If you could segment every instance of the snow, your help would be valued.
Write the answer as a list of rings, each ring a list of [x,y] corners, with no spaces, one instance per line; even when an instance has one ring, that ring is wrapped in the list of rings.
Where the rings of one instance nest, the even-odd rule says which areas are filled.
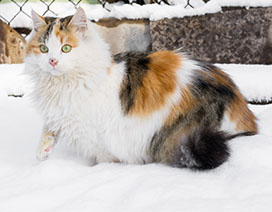
[[[141,6],[137,4],[124,4],[120,2],[106,5],[107,10],[99,4],[93,5],[82,3],[79,5],[86,10],[88,18],[97,21],[103,18],[109,18],[111,17],[119,19],[125,18],[132,19],[137,19],[146,18],[154,21],[166,18],[171,18],[176,17],[181,18],[185,16],[204,15],[204,14],[220,12],[223,6],[232,7],[230,6],[255,7],[267,7],[272,6],[272,0],[211,0],[206,4],[201,0],[191,0],[190,3],[195,8],[188,7],[184,8],[187,4],[187,0],[172,0],[174,5],[158,4],[149,4]],[[19,12],[19,7],[12,3],[0,4],[0,14],[9,21],[12,20],[11,25],[13,27],[31,27],[32,25],[30,16],[30,12],[32,8],[40,14],[42,15],[47,9],[47,5],[40,3],[33,3],[29,2],[24,5],[23,10],[29,17],[23,13],[19,13],[12,21],[13,16]],[[48,16],[59,16],[61,17],[74,14],[75,10],[74,5],[68,2],[54,2],[50,7],[51,11],[55,11],[53,13],[49,11],[44,15]]]
[[[229,74],[239,88],[242,93],[248,101],[255,101],[259,102],[264,101],[272,101],[272,85],[271,81],[272,77],[272,65],[252,65],[230,64],[215,64],[228,74]],[[0,94],[5,96],[10,95],[20,95],[29,93],[31,90],[31,82],[26,75],[23,74],[24,64],[11,64],[13,65],[2,64],[0,67]]]
[[[27,90],[31,89],[31,84],[29,81],[27,76],[23,74],[24,66],[23,64],[1,64],[0,67],[0,96],[2,95],[6,96],[7,95],[20,95],[24,94],[28,91]]]
[[[247,98],[248,101],[255,101],[259,102],[264,101],[271,101],[272,99],[272,85],[271,81],[272,73],[272,66],[270,65],[248,65],[226,64],[215,64],[218,66],[232,77],[232,78],[241,91],[243,95]]]
[[[235,6],[252,7],[265,7],[272,6],[272,1],[270,0],[212,0],[208,3],[211,4],[219,4],[221,6],[228,6],[226,7]]]
[[[16,65],[0,65],[0,130],[1,134],[0,145],[0,212],[16,212],[20,211],[37,212],[49,211],[54,212],[94,211],[98,212],[143,211],[170,212],[186,211],[217,212],[231,212],[235,211],[244,212],[256,211],[267,212],[272,209],[272,155],[272,105],[249,105],[259,119],[260,134],[253,136],[236,138],[230,141],[231,155],[230,160],[218,168],[210,171],[200,172],[191,171],[186,169],[177,169],[158,164],[138,165],[112,164],[102,164],[92,167],[87,166],[87,162],[64,144],[60,143],[56,147],[55,151],[47,161],[39,162],[35,160],[35,152],[40,136],[42,125],[42,119],[33,106],[28,94],[31,90],[29,80],[22,74],[23,64]],[[272,66],[232,65],[218,65],[223,68],[232,76],[234,80],[245,94],[263,98],[271,98],[272,87],[266,79],[272,79]],[[12,92],[25,94],[23,98],[6,97]]]

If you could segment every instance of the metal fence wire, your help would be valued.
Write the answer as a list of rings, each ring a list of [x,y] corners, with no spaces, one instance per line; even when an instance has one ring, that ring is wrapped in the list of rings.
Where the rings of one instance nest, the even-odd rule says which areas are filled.
[[[125,3],[134,4],[140,4],[142,5],[148,2],[150,3],[163,4],[171,4],[169,3],[170,1],[168,0],[85,0],[84,3],[90,3],[95,4],[93,3],[101,4],[105,10],[109,11],[106,6],[107,4],[119,1],[121,1]],[[9,19],[0,14],[0,19],[1,19],[5,22],[10,25],[17,16],[22,13],[23,14],[28,17],[31,18],[29,14],[24,11],[24,8],[27,3],[31,1],[29,0],[22,0],[18,1],[12,0],[6,1],[8,0],[0,0],[0,3],[5,3],[9,2],[12,3],[18,7],[18,11],[10,18]],[[51,9],[51,6],[57,1],[55,0],[40,0],[38,1],[46,6],[46,10],[42,13],[43,17],[45,15],[49,12],[57,16],[57,13]],[[75,8],[84,0],[67,0],[61,2],[67,2],[71,3]],[[187,0],[187,5],[184,7],[194,7],[190,4],[190,0]]]
[[[18,11],[13,15],[11,19],[8,20],[7,18],[0,14],[0,18],[5,22],[10,25],[15,18],[20,14],[22,13],[28,17],[31,18],[29,14],[27,14],[24,10],[24,6],[31,0],[28,0],[20,1],[20,4],[17,0],[17,2],[14,0],[9,0],[11,1],[6,1],[12,3],[18,7]],[[49,0],[45,1],[45,0],[38,1],[46,6],[46,10],[44,11],[42,15],[44,16],[45,15],[49,12],[50,12],[55,15],[57,15],[56,12],[55,12],[50,8],[53,3],[57,1],[55,0]],[[74,0],[66,0],[69,2],[74,5],[75,9],[78,5],[82,0],[72,1]],[[0,0],[0,4],[2,1],[3,0]]]

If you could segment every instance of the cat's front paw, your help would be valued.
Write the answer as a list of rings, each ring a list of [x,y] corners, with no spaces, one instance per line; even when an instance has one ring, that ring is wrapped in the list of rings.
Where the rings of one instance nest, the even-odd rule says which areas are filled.
[[[46,134],[42,138],[42,140],[37,150],[36,155],[37,160],[42,161],[47,159],[49,155],[53,150],[56,143],[54,136]]]

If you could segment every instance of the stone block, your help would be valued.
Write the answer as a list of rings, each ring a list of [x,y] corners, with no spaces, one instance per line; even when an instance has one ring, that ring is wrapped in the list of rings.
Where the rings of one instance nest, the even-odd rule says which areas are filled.
[[[131,20],[123,19],[121,20],[110,18],[106,19],[103,19],[97,22],[96,23],[97,29],[103,38],[110,46],[111,52],[114,54],[126,51],[144,51],[151,50],[151,41],[149,25],[149,20],[144,19],[138,20]]]
[[[228,10],[220,13],[189,17],[159,20],[159,21],[150,21],[150,29],[152,44],[152,50],[169,49],[173,49],[182,48],[183,51],[186,52],[194,58],[205,61],[215,63],[232,63],[255,64],[272,64],[272,7],[266,8],[242,9]]]
[[[8,25],[7,24],[0,20],[0,63],[23,63],[24,53],[25,39],[18,33]]]

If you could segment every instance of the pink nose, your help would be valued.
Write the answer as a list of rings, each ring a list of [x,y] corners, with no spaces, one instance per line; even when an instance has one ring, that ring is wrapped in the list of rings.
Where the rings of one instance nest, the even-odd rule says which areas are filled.
[[[51,65],[54,67],[58,64],[58,60],[54,59],[49,59],[50,66]]]

